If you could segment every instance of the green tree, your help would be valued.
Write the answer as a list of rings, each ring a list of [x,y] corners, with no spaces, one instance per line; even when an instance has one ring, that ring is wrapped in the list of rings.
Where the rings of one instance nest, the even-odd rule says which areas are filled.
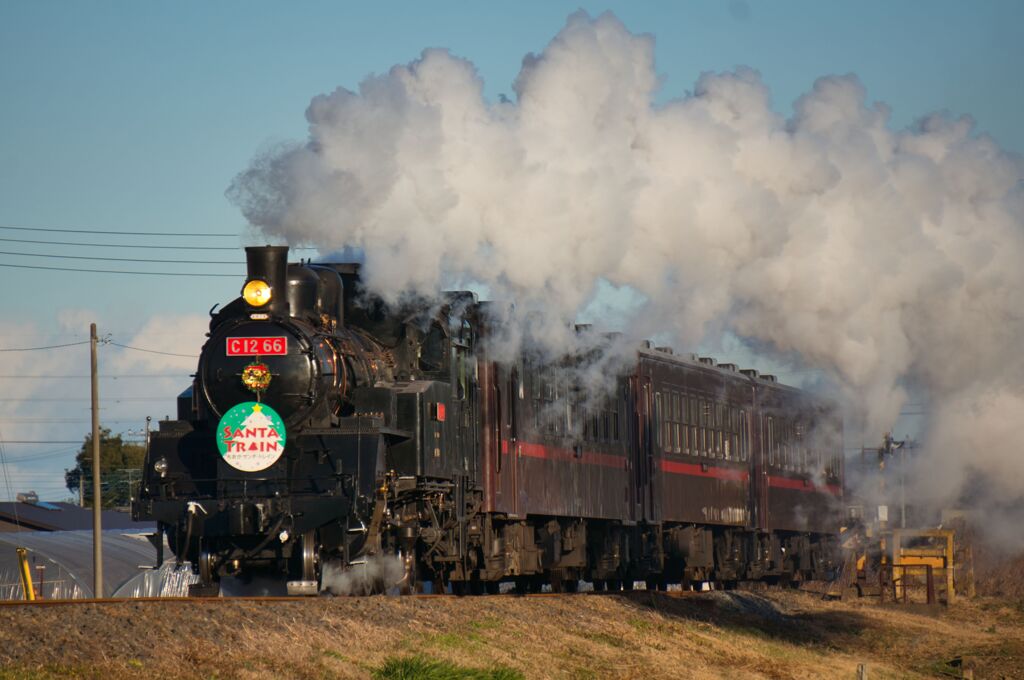
[[[125,506],[129,504],[133,487],[139,480],[145,454],[144,446],[123,441],[121,433],[113,436],[108,428],[102,428],[100,432],[100,458],[102,506],[106,508]],[[73,469],[65,470],[65,479],[67,488],[75,493],[79,491],[80,480],[84,481],[84,504],[91,507],[93,494],[92,453],[92,438],[91,433],[85,436],[83,445],[76,457],[76,465]]]

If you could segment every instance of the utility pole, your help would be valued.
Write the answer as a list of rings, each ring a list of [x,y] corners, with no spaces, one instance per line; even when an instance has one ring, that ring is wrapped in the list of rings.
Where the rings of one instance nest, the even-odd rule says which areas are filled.
[[[100,598],[104,597],[103,586],[102,553],[101,485],[99,410],[98,365],[97,351],[98,347],[97,325],[93,322],[90,327],[92,428],[92,452],[93,488],[94,576],[94,598]]]
[[[907,514],[905,489],[906,467],[906,450],[910,441],[908,436],[900,445],[900,493],[901,515],[901,528],[906,530],[907,524]]]

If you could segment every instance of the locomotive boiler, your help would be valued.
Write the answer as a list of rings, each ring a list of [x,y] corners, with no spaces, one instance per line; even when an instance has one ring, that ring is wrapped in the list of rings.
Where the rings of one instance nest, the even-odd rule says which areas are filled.
[[[247,247],[248,274],[239,297],[213,313],[192,386],[179,397],[177,419],[163,421],[152,435],[134,517],[156,521],[178,559],[190,562],[200,575],[197,594],[214,594],[224,575],[270,574],[286,582],[290,593],[318,593],[326,562],[351,570],[383,557],[402,565],[397,585],[409,592],[427,583],[459,593],[496,592],[501,581],[511,581],[520,589],[573,589],[583,579],[599,588],[628,588],[638,579],[654,587],[712,581],[727,585],[745,581],[793,582],[827,577],[835,565],[842,500],[841,425],[831,404],[757,373],[643,344],[627,367],[598,393],[588,393],[570,368],[583,357],[542,358],[531,352],[498,361],[489,352],[489,337],[503,329],[488,305],[466,291],[388,306],[361,287],[358,264],[287,263],[287,247]]]

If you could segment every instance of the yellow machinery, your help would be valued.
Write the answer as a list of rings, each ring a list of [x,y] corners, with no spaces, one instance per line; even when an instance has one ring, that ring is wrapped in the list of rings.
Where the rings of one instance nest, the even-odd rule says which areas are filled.
[[[839,578],[826,590],[826,596],[877,595],[881,601],[908,602],[924,598],[929,605],[942,600],[948,605],[955,600],[954,577],[954,531],[950,529],[891,529],[862,526],[858,529],[844,532],[843,548],[847,556]],[[912,598],[909,594],[916,591],[917,595]]]
[[[909,439],[897,441],[887,432],[879,449],[862,448],[861,465],[864,478],[863,486],[872,500],[869,504],[858,498],[848,507],[850,524],[843,530],[840,538],[845,557],[842,570],[825,595],[878,595],[881,601],[893,600],[906,603],[925,594],[929,605],[943,599],[947,605],[954,601],[954,530],[949,528],[926,528],[942,522],[940,526],[949,527],[945,512],[942,518],[906,502],[905,493],[906,459],[920,454],[918,447]],[[970,565],[958,584],[969,594],[973,577],[969,548],[957,561]]]
[[[28,563],[27,552],[25,548],[18,547],[16,550],[18,556],[19,568],[19,572],[24,593],[25,599],[31,601],[36,599],[30,568]]]
[[[924,585],[930,570],[934,583],[941,584],[945,591],[947,604],[952,604],[955,598],[954,579],[954,531],[949,529],[893,529],[891,533],[891,549],[886,556],[891,558],[893,584],[896,591],[904,590],[915,585]]]

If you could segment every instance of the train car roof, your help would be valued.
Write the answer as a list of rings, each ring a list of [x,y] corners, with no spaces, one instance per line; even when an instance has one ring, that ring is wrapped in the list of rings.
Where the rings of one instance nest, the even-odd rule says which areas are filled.
[[[647,346],[641,346],[638,350],[639,358],[681,366],[702,371],[706,374],[718,375],[726,380],[743,381],[756,385],[766,394],[774,394],[787,399],[797,398],[830,409],[838,409],[838,403],[833,399],[807,390],[778,382],[774,375],[762,374],[753,369],[739,369],[735,364],[719,363],[711,357],[704,357],[691,353],[677,354],[670,348]]]
[[[803,391],[796,387],[780,383],[774,375],[761,373],[754,369],[740,369],[736,364],[728,363],[720,363],[713,358],[690,353],[677,354],[671,348],[659,347],[647,347],[641,346],[638,350],[639,356],[650,359],[699,369],[734,379],[745,379],[751,382],[783,390]]]

